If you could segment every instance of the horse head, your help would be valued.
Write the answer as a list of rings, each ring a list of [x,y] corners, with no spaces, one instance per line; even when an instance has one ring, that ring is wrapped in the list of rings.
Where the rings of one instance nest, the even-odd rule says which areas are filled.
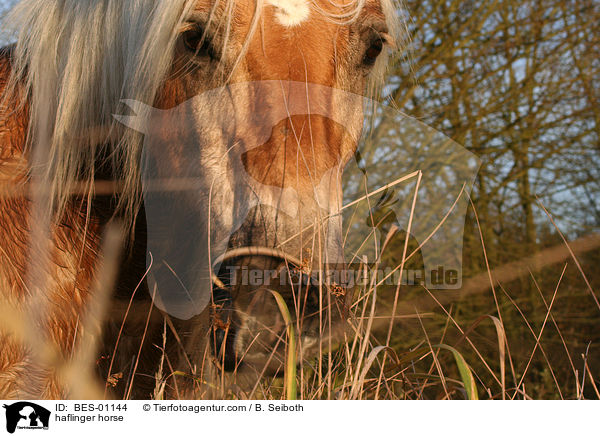
[[[150,270],[150,291],[160,309],[179,319],[191,319],[210,309],[215,320],[213,347],[228,368],[251,364],[259,371],[281,342],[286,323],[275,302],[274,291],[282,296],[294,316],[304,353],[341,329],[347,309],[346,294],[336,273],[345,268],[341,227],[342,171],[356,150],[363,123],[364,97],[376,66],[385,61],[386,44],[393,42],[389,13],[381,3],[373,1],[335,5],[329,2],[269,1],[257,9],[251,4],[236,4],[230,26],[219,26],[224,11],[199,1],[184,22],[175,51],[173,69],[152,107],[137,101],[123,101],[130,115],[115,115],[118,121],[145,135],[141,161],[144,202],[148,233],[148,266]],[[281,365],[281,359],[275,357],[269,367],[275,372]]]

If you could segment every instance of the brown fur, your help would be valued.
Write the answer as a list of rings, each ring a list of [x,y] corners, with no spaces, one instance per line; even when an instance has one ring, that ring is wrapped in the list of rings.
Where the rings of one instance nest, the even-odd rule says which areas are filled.
[[[72,207],[61,224],[53,228],[52,233],[47,287],[43,295],[47,303],[48,312],[42,326],[35,326],[41,331],[46,332],[47,339],[59,352],[66,361],[72,352],[79,317],[85,310],[96,264],[99,240],[99,228],[95,219],[90,222],[89,231],[85,233],[86,219],[85,201],[74,201]],[[15,309],[24,317],[26,312],[25,304],[28,293],[25,283],[28,273],[30,218],[31,203],[27,197],[9,195],[0,196],[0,215],[2,219],[0,229],[0,244],[3,260],[0,264],[0,285],[3,290],[3,307]],[[33,366],[32,351],[4,332],[0,338],[0,346],[3,351],[0,355],[0,398],[59,398],[67,395],[52,369],[40,370]],[[4,107],[0,113],[0,176],[4,193],[17,190],[28,181],[27,156],[24,147],[27,130],[27,106],[17,109]],[[10,70],[10,50],[3,50],[0,56],[0,94],[4,89]]]

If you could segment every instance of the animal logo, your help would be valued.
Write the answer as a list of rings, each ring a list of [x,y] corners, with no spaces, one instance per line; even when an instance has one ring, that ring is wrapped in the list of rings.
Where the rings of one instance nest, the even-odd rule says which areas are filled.
[[[334,100],[342,107],[369,107],[374,104],[368,98],[325,86],[291,81],[258,81],[230,85],[203,93],[170,110],[160,110],[132,100],[122,101],[132,111],[132,115],[113,115],[119,122],[145,135],[141,163],[148,246],[149,291],[160,309],[181,319],[188,319],[202,312],[211,299],[211,273],[219,269],[219,260],[225,256],[230,239],[257,206],[266,206],[291,219],[300,217],[303,206],[301,196],[292,186],[284,188],[263,183],[248,172],[245,157],[267,141],[280,120],[310,112],[347,127],[347,132],[367,155],[376,155],[377,159],[368,161],[364,159],[332,162],[320,178],[313,181],[312,195],[323,217],[320,225],[324,230],[324,245],[334,247],[341,238],[342,221],[351,223],[353,235],[345,238],[345,252],[340,258],[355,259],[359,253],[373,259],[379,256],[365,240],[373,238],[383,241],[392,224],[410,234],[420,243],[425,267],[423,280],[431,289],[458,289],[461,285],[463,229],[469,193],[479,166],[477,157],[441,133],[391,108],[378,108],[381,123],[395,126],[393,134],[374,132],[367,125],[362,132],[344,118],[348,114],[327,103]],[[177,166],[161,172],[173,147],[167,142],[175,136],[182,153]],[[220,154],[199,145],[199,138],[211,138],[225,136]],[[260,104],[254,104],[252,113],[234,105],[249,91]],[[329,193],[343,189],[346,205],[330,201]],[[189,120],[197,118],[198,108],[212,108],[199,121],[190,124]],[[169,179],[173,189],[155,189],[174,173],[178,177]],[[379,197],[365,199],[365,192],[378,193]],[[361,215],[366,218],[362,224],[354,218]],[[219,212],[211,216],[207,211],[216,208]],[[207,177],[206,168],[211,170],[212,177]],[[390,185],[389,181],[404,176]],[[395,150],[382,153],[387,147]]]
[[[11,434],[14,433],[17,428],[22,429],[48,429],[51,412],[45,408],[34,403],[28,402],[19,402],[9,405],[4,405],[6,416],[6,431]]]

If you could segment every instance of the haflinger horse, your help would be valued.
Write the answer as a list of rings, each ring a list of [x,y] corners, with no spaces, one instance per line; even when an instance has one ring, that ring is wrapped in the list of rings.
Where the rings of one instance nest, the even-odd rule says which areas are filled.
[[[363,121],[363,99],[381,83],[388,58],[402,37],[399,5],[387,0],[148,0],[141,2],[102,0],[21,0],[6,18],[4,26],[13,30],[16,42],[0,52],[0,245],[1,253],[0,396],[6,398],[157,397],[204,398],[225,374],[234,386],[254,386],[264,375],[282,373],[287,323],[280,302],[289,307],[298,338],[298,355],[307,357],[343,327],[350,295],[324,272],[343,267],[341,220],[341,171],[355,152]],[[259,276],[272,278],[272,283],[248,281]]]

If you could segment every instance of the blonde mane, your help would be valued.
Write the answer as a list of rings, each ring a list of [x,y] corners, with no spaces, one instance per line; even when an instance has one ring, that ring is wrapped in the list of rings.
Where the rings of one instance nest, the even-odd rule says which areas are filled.
[[[22,0],[4,19],[3,26],[16,41],[13,57],[13,70],[2,103],[18,88],[26,98],[30,116],[27,148],[32,152],[34,167],[48,188],[48,211],[59,220],[76,186],[85,185],[89,193],[93,193],[99,145],[108,144],[110,164],[122,183],[119,210],[125,214],[126,222],[132,222],[141,201],[139,178],[139,160],[142,144],[140,134],[118,124],[112,115],[127,110],[119,103],[124,99],[153,103],[172,64],[174,48],[180,27],[198,0],[145,0],[141,1],[89,0]],[[400,5],[392,0],[381,0],[391,34],[397,46],[401,46],[404,30],[399,13]],[[312,0],[311,6],[341,24],[356,20],[366,0],[356,0],[355,6],[339,15],[329,15]],[[225,29],[229,33],[234,0],[216,0],[213,9],[220,3],[229,13]],[[372,74],[374,83],[380,83],[388,61],[384,59],[378,62]],[[258,0],[250,33],[258,26],[262,0]]]

